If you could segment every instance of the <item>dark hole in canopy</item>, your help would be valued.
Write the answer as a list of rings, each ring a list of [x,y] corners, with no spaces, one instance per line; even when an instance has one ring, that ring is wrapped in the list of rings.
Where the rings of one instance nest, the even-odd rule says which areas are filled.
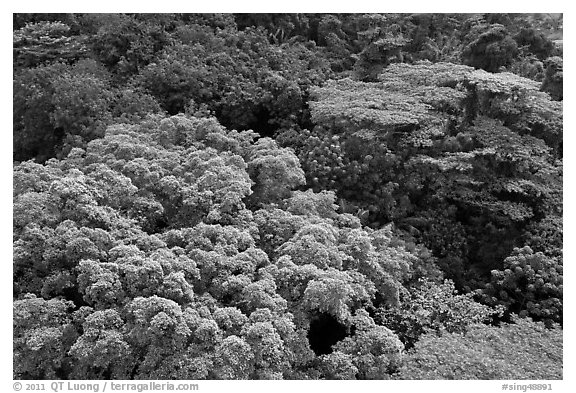
[[[316,355],[330,354],[333,351],[332,346],[344,338],[348,335],[346,327],[337,321],[332,315],[321,313],[311,319],[310,327],[308,333],[308,338],[310,346]]]

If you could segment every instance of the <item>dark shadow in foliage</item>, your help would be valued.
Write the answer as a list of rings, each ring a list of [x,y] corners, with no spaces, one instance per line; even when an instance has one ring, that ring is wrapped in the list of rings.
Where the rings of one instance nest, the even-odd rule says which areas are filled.
[[[320,313],[311,320],[308,336],[310,347],[314,352],[317,355],[329,354],[333,352],[332,346],[343,339],[348,336],[346,327],[338,322],[333,316],[324,313]]]
[[[246,130],[252,130],[258,133],[262,137],[268,137],[273,138],[275,133],[277,129],[270,121],[271,117],[270,113],[268,109],[262,106],[261,106],[254,112],[254,120],[250,122],[243,128]],[[223,121],[223,124],[226,125],[226,122]],[[228,128],[232,128],[231,126],[227,126]]]
[[[79,291],[78,285],[73,287],[65,288],[62,291],[62,292],[64,299],[74,302],[75,310],[79,309],[80,307],[89,306],[89,304],[84,300],[83,296]]]

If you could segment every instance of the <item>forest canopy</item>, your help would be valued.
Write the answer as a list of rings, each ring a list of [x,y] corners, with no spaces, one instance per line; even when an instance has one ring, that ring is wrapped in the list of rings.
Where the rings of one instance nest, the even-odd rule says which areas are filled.
[[[13,375],[22,379],[562,379],[563,285],[563,169],[562,14],[13,14]]]

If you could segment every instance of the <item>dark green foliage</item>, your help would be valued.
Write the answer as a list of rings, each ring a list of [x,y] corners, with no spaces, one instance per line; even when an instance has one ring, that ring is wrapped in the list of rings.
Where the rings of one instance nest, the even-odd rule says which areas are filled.
[[[62,13],[13,13],[12,17],[13,21],[13,30],[17,30],[22,28],[26,26],[26,24],[31,24],[45,22],[60,22],[76,28],[78,23],[78,14]]]
[[[133,16],[122,14],[93,14],[84,17],[95,31],[90,40],[90,46],[97,60],[103,64],[122,80],[136,74],[145,66],[153,60],[157,52],[169,43],[169,38],[163,26],[155,21],[149,20],[140,20]]]
[[[13,32],[13,43],[14,59],[13,64],[15,68],[27,68],[55,62],[73,62],[77,60],[88,56],[88,49],[86,44],[87,36],[70,35],[70,26],[60,22],[51,22],[43,21],[41,22],[28,24],[20,29]]]
[[[74,74],[68,73],[59,77],[53,84],[54,91],[51,102],[54,107],[51,117],[51,122],[56,130],[65,130],[66,134],[77,138],[83,142],[91,140],[98,137],[102,137],[106,126],[110,121],[109,109],[113,98],[110,93],[106,81],[92,75],[83,73]]]
[[[470,294],[462,295],[455,290],[453,282],[447,280],[439,284],[432,281],[420,280],[417,285],[402,295],[402,304],[400,308],[383,308],[379,310],[379,317],[385,325],[394,331],[406,346],[407,349],[412,348],[418,341],[423,334],[448,332],[449,333],[465,333],[471,325],[486,322],[493,316],[499,313],[498,309],[493,309],[475,302]]]
[[[234,19],[239,29],[242,30],[250,26],[259,27],[264,27],[268,33],[268,37],[270,41],[277,44],[285,42],[295,36],[300,36],[306,38],[310,38],[310,22],[319,17],[313,14],[286,14],[288,13],[276,14],[234,14]]]
[[[532,33],[526,28],[521,32],[515,26],[541,25],[547,29],[559,29],[545,22],[545,16],[457,14],[404,14],[386,15],[364,14],[92,14],[14,14],[14,34],[15,68],[26,68],[62,62],[72,64],[83,58],[91,58],[111,73],[106,78],[97,72],[99,78],[112,81],[112,85],[104,86],[107,94],[118,98],[112,106],[113,117],[120,117],[121,121],[136,121],[143,113],[159,111],[154,100],[169,114],[209,112],[216,115],[220,122],[230,128],[253,129],[266,136],[292,127],[298,129],[310,127],[307,104],[309,89],[334,76],[334,71],[366,80],[376,80],[379,73],[391,62],[411,62],[421,59],[459,61],[458,56],[464,45],[470,44],[496,20],[519,37],[534,43],[534,47],[523,44],[522,60],[511,65],[511,70],[540,81],[544,73],[530,59],[541,55],[539,41],[543,33]],[[45,135],[32,138],[38,141],[37,146],[15,146],[17,160],[36,158],[41,161],[67,151],[71,145],[82,147],[88,139],[62,128],[43,125]],[[15,121],[14,133],[21,134],[19,121]],[[102,130],[89,130],[89,134],[99,135]],[[123,108],[137,116],[123,115]],[[42,87],[48,97],[51,87]],[[27,96],[35,97],[34,92],[23,92]]]
[[[517,61],[516,61],[508,68],[510,72],[520,76],[534,80],[540,82],[544,79],[544,63],[537,58],[536,56],[532,55],[520,55]]]
[[[562,257],[563,251],[563,227],[562,216],[558,215],[550,215],[539,221],[529,224],[525,232],[524,239],[524,243],[537,252],[542,252],[547,255],[554,258]]]
[[[34,69],[26,69],[16,74],[13,83],[13,107],[14,159],[19,161],[34,157],[42,161],[55,155],[55,147],[63,138],[63,132],[56,132],[50,114],[54,109],[52,98],[54,91],[52,84],[54,73],[54,67],[39,67]],[[56,66],[61,70],[63,66]]]
[[[403,62],[402,49],[410,40],[403,37],[399,31],[399,27],[391,21],[385,16],[379,15],[361,15],[356,22],[361,26],[361,31],[357,31],[357,36],[363,47],[354,66],[354,74],[357,79],[364,81],[373,81],[377,79],[378,74],[393,60],[397,62]]]
[[[561,257],[559,259],[547,257],[541,252],[534,253],[530,247],[526,246],[521,249],[515,249],[509,258],[505,258],[503,270],[493,270],[491,280],[482,292],[483,299],[489,304],[499,304],[503,306],[510,312],[519,313],[521,317],[527,315],[537,320],[543,320],[547,322],[562,322],[563,308],[562,300],[563,296],[563,265]]]
[[[362,83],[345,79],[328,83],[314,92],[311,108],[312,120],[318,124],[312,131],[286,132],[278,136],[281,143],[295,148],[302,163],[309,183],[316,189],[334,189],[341,200],[340,205],[343,212],[354,213],[376,226],[392,220],[402,230],[424,242],[439,259],[438,263],[459,288],[480,286],[491,270],[499,267],[515,246],[523,245],[524,232],[532,222],[561,212],[562,166],[557,158],[561,153],[561,107],[538,91],[538,83],[507,73],[493,74],[444,63],[422,65],[391,65],[381,74],[379,83]]]
[[[105,129],[113,120],[128,122],[139,121],[150,113],[162,112],[153,98],[137,89],[116,89],[111,82],[109,73],[98,63],[92,60],[80,60],[71,67],[60,63],[17,71],[13,82],[14,116],[14,159],[19,161],[34,158],[42,162],[51,157],[65,155],[73,147],[83,147],[91,140],[102,137]]]
[[[510,65],[518,53],[518,49],[517,44],[504,26],[496,24],[491,26],[477,38],[465,47],[462,53],[463,62],[468,65],[486,70],[492,72],[499,71],[500,67],[506,66]]]
[[[554,50],[554,45],[552,41],[546,37],[546,36],[542,31],[538,31],[533,28],[523,28],[514,38],[520,47],[526,47],[532,53],[537,56],[540,60],[544,60],[552,55]]]
[[[563,373],[560,360],[563,352],[562,330],[558,328],[546,329],[543,324],[533,322],[528,319],[518,319],[510,324],[503,324],[499,327],[480,325],[474,326],[465,334],[457,333],[437,335],[432,333],[424,337],[407,357],[406,362],[397,377],[401,379],[531,379],[535,380],[562,379]]]
[[[542,81],[541,90],[549,93],[553,100],[559,101],[563,100],[563,59],[557,56],[549,58],[545,61],[546,72],[545,70],[544,80]]]
[[[140,84],[155,97],[169,113],[174,114],[184,111],[191,101],[197,104],[206,104],[226,127],[245,129],[252,128],[268,136],[272,135],[271,131],[280,126],[298,124],[304,115],[303,101],[309,86],[322,82],[330,72],[321,60],[314,57],[314,52],[300,43],[279,47],[269,44],[264,31],[250,28],[239,32],[232,28],[215,31],[208,26],[181,26],[175,33],[181,42],[164,50],[156,61],[144,69],[138,79]]]

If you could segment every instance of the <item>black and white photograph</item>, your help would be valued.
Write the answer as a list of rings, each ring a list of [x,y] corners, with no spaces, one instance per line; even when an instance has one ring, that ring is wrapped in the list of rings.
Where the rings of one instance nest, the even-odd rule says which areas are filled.
[[[12,357],[12,378],[5,391],[134,391],[137,381],[147,390],[202,391],[203,381],[228,380],[380,381],[368,389],[382,392],[399,381],[500,381],[484,391],[563,391],[564,368],[563,225],[563,13],[388,12],[384,2],[380,12],[322,12],[146,12],[12,13]]]

